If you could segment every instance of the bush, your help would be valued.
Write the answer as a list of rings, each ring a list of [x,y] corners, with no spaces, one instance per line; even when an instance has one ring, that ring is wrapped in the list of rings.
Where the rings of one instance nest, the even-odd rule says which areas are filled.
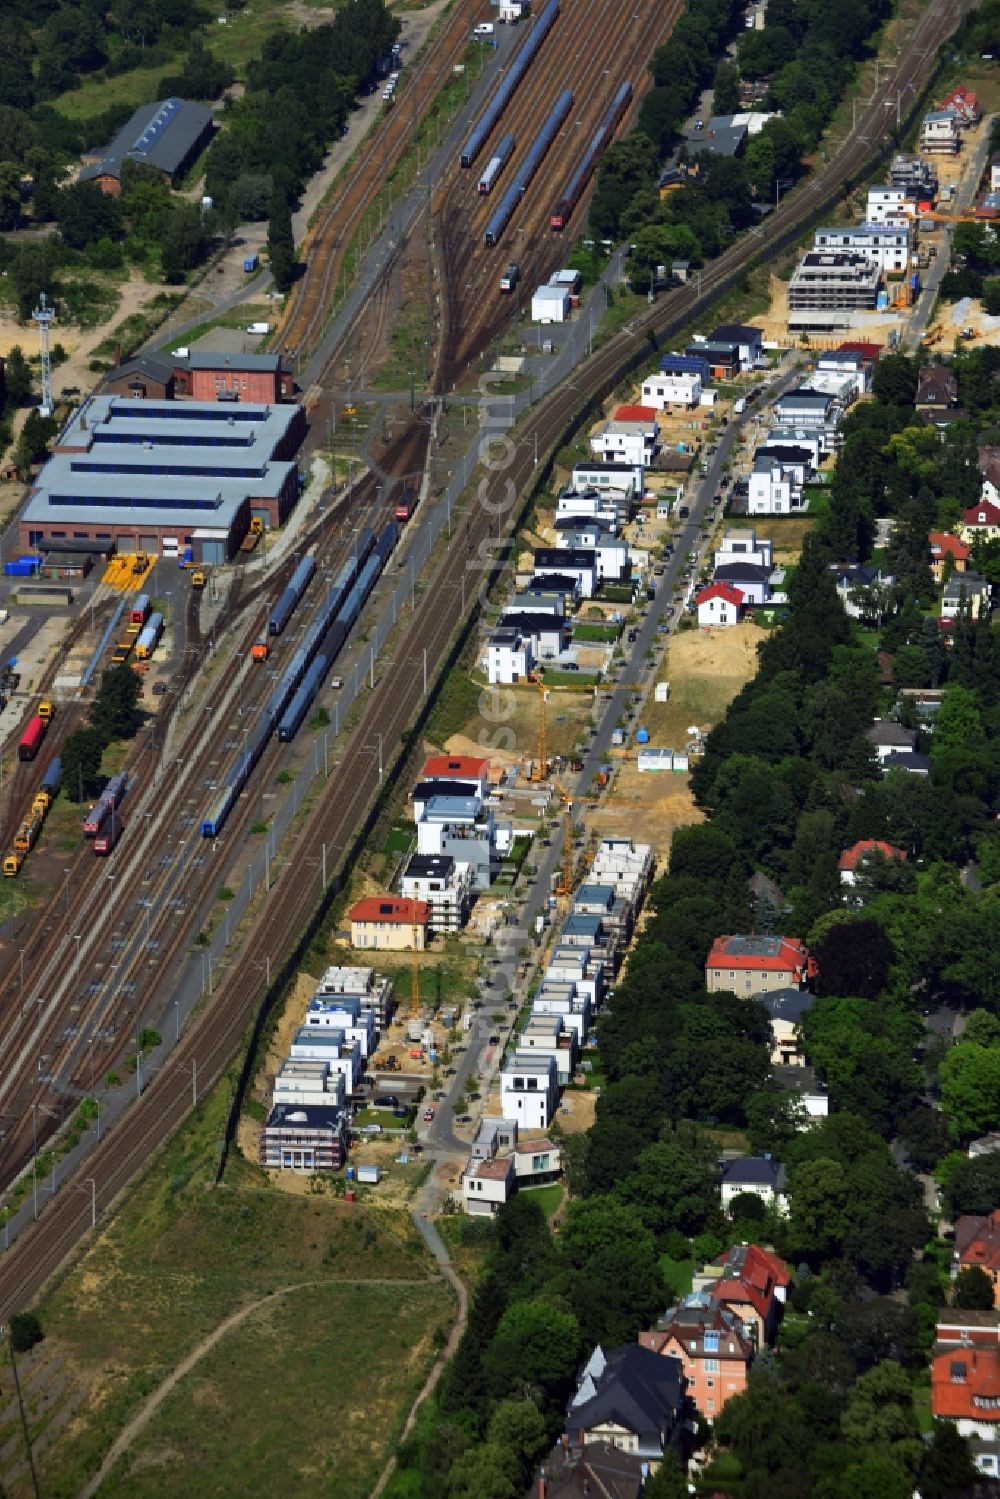
[[[12,1349],[16,1353],[26,1353],[43,1340],[44,1334],[40,1321],[36,1314],[31,1312],[13,1313],[10,1323],[10,1336]]]

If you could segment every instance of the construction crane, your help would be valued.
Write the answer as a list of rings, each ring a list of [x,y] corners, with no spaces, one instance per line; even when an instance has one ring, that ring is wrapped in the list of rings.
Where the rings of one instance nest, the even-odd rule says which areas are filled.
[[[568,896],[572,893],[573,883],[572,831],[573,825],[573,799],[559,781],[552,777],[552,783],[560,798],[560,802],[564,809],[563,851],[560,879],[555,892],[558,897]]]
[[[416,918],[417,908],[417,903],[414,898],[412,905],[412,925],[411,929],[412,939],[410,1017],[415,1018],[419,1015],[421,1003],[418,953],[418,941],[419,925]]]
[[[546,778],[547,768],[547,736],[546,709],[547,689],[543,679],[538,673],[530,673],[529,678],[530,682],[538,688],[540,695],[540,712],[536,762],[532,769],[532,773],[530,778],[532,782],[541,782]]]

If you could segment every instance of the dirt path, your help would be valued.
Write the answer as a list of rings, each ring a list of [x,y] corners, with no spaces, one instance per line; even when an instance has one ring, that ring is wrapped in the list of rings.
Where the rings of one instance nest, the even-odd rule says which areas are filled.
[[[231,1315],[198,1344],[192,1351],[161,1383],[124,1427],[110,1448],[98,1472],[81,1491],[78,1499],[93,1499],[120,1457],[125,1454],[181,1380],[230,1332],[240,1325],[255,1311],[280,1298],[299,1290],[340,1286],[402,1286],[427,1284],[427,1277],[416,1280],[401,1280],[397,1278],[341,1279],[308,1280],[291,1284],[251,1302]]]
[[[457,1312],[455,1321],[448,1338],[412,1405],[399,1440],[403,1442],[413,1429],[420,1406],[435,1388],[448,1362],[455,1352],[466,1325],[468,1309],[468,1295],[466,1287],[452,1267],[447,1248],[429,1216],[433,1199],[440,1194],[433,1173],[416,1201],[412,1213],[413,1221],[424,1242],[434,1257],[443,1276],[454,1289],[457,1299]],[[388,1461],[369,1499],[379,1499],[395,1469],[397,1460],[395,1454]]]

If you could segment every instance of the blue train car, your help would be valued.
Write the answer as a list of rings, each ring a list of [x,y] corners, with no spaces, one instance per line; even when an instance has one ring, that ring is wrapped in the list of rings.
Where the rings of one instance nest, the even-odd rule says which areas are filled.
[[[315,558],[311,555],[303,557],[296,568],[288,585],[282,594],[268,619],[268,633],[273,636],[281,635],[316,570]]]
[[[461,150],[460,161],[463,168],[471,167],[524,77],[559,13],[559,0],[549,0],[517,52],[502,81]]]

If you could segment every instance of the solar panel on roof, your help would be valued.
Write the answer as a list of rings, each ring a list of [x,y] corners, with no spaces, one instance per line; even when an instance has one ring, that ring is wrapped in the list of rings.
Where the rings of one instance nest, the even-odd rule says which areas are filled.
[[[176,98],[171,98],[165,102],[137,139],[131,149],[148,155],[150,150],[169,125],[181,106],[181,101]]]

